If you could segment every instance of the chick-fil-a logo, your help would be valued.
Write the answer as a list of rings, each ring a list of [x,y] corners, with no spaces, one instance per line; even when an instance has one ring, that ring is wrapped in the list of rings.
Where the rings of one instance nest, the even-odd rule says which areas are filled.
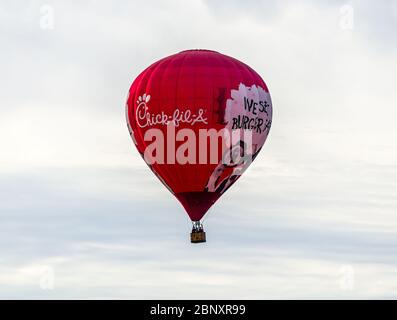
[[[148,103],[151,97],[151,96],[145,93],[141,96],[139,96],[137,101],[136,116],[137,124],[140,128],[144,128],[149,126],[160,125],[167,125],[171,123],[177,128],[181,123],[186,123],[192,125],[202,122],[200,123],[208,124],[208,118],[204,116],[206,110],[202,108],[198,109],[197,113],[193,113],[190,109],[182,111],[178,108],[175,109],[172,114],[168,115],[163,111],[159,113],[155,114],[149,112]]]

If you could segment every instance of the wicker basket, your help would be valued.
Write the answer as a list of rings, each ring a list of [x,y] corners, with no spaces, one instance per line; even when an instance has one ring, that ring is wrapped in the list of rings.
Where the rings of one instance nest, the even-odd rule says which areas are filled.
[[[195,231],[197,232],[193,232],[189,235],[191,235],[191,243],[199,243],[206,242],[206,233],[203,231]]]

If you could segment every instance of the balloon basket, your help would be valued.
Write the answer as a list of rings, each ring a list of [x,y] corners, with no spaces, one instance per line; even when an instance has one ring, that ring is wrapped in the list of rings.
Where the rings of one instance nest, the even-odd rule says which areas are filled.
[[[190,234],[191,238],[191,243],[201,243],[206,242],[206,233],[203,231],[194,231]]]

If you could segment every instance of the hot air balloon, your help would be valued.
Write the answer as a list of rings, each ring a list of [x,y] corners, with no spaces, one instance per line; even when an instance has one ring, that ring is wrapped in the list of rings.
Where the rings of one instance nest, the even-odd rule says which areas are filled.
[[[133,82],[130,88],[126,104],[126,116],[129,132],[137,149],[152,171],[184,207],[192,222],[191,243],[206,242],[206,237],[201,220],[208,210],[221,196],[225,191],[233,185],[258,154],[266,140],[272,123],[272,104],[268,88],[262,78],[249,66],[229,56],[210,50],[187,50],[164,58],[147,67]]]

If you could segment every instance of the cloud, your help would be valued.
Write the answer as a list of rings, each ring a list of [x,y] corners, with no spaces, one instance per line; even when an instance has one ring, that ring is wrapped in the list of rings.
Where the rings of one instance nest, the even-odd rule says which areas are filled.
[[[397,69],[394,35],[394,5],[391,1],[375,7],[369,2],[346,2],[354,8],[354,28],[348,31],[340,28],[340,9],[345,1],[318,3],[308,0],[298,6],[293,0],[283,4],[273,1],[189,1],[174,0],[165,2],[98,2],[72,3],[48,2],[54,8],[54,30],[40,29],[41,1],[2,3],[0,12],[1,36],[6,40],[2,51],[0,83],[2,90],[0,109],[0,198],[1,238],[0,296],[4,298],[304,298],[393,298],[396,291],[395,229],[397,157],[396,148],[394,75]],[[209,241],[203,246],[192,246],[188,241],[190,223],[181,206],[157,180],[134,150],[124,119],[124,102],[130,83],[149,64],[162,57],[189,48],[210,48],[235,57],[247,63],[260,73],[269,86],[274,106],[274,123],[264,149],[239,182],[228,191],[210,211],[205,221]],[[43,289],[41,284],[50,277],[53,271],[54,288]],[[352,286],[342,284],[351,280],[350,270],[354,272]]]

